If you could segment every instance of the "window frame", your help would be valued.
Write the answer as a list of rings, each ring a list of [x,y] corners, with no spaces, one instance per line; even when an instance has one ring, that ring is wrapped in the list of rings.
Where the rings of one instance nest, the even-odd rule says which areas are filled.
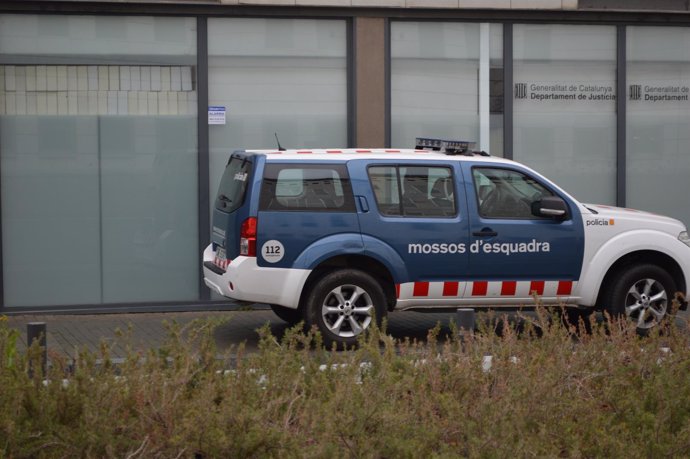
[[[475,179],[475,169],[484,169],[503,170],[520,174],[531,179],[543,188],[551,193],[551,196],[557,196],[567,202],[564,198],[551,187],[546,185],[542,180],[538,180],[535,176],[522,170],[504,166],[482,165],[473,165],[471,168],[471,174],[472,186],[475,196],[475,201],[477,208],[477,213],[480,218],[485,219],[499,220],[544,221],[552,220],[552,217],[540,217],[532,215],[529,217],[522,217],[486,216],[481,213],[481,204],[479,200],[479,194]],[[570,211],[566,220],[570,220],[572,214]]]
[[[314,162],[308,163],[286,162],[271,162],[264,165],[259,201],[259,211],[275,212],[342,213],[356,213],[356,208],[354,198],[354,194],[346,163],[325,163]],[[338,175],[338,179],[343,192],[343,204],[339,207],[314,207],[286,206],[270,202],[276,197],[276,191],[278,184],[278,178],[281,171],[286,170],[332,170]]]
[[[373,195],[379,214],[384,217],[393,218],[404,218],[408,219],[412,218],[429,219],[427,218],[438,219],[449,219],[458,218],[459,212],[457,186],[455,170],[452,164],[447,163],[441,164],[436,164],[424,163],[420,164],[412,163],[393,163],[389,164],[383,163],[372,163],[367,166],[367,177],[368,183]],[[452,205],[452,213],[448,215],[410,215],[405,212],[405,207],[403,199],[403,193],[400,168],[404,167],[413,168],[428,168],[445,169],[449,171],[448,177],[453,184],[452,190],[453,194]],[[399,214],[389,214],[381,212],[381,204],[375,191],[371,179],[371,169],[376,167],[383,168],[391,168],[395,169],[396,184],[397,184]],[[427,178],[429,177],[427,172]]]

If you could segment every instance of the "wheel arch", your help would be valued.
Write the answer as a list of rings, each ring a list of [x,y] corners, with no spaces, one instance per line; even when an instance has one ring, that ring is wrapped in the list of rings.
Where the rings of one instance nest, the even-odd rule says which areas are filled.
[[[603,298],[606,293],[606,290],[616,276],[632,266],[643,263],[656,265],[668,272],[675,282],[677,291],[684,293],[687,291],[685,276],[681,267],[675,259],[665,253],[653,250],[639,250],[627,254],[621,257],[610,266],[599,285],[598,291],[596,297],[596,303],[597,308],[601,308]]]
[[[327,259],[320,262],[312,271],[308,277],[300,294],[299,307],[303,308],[309,293],[318,280],[328,273],[342,269],[356,269],[366,273],[373,277],[382,287],[386,300],[386,307],[388,311],[392,311],[395,307],[396,297],[395,283],[392,274],[384,264],[376,259],[365,255],[353,254],[342,254]]]

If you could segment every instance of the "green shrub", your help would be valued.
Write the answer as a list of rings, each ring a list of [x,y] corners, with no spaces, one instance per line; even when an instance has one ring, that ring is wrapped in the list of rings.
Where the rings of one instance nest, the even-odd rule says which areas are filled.
[[[426,342],[394,341],[385,331],[373,330],[354,351],[336,352],[322,348],[319,335],[292,329],[279,341],[264,326],[258,352],[246,353],[242,346],[233,350],[233,359],[218,357],[212,332],[218,322],[197,323],[187,330],[171,325],[167,345],[143,355],[132,352],[121,366],[109,365],[109,348],[104,344],[98,354],[81,353],[73,369],[60,356],[52,356],[48,375],[27,376],[30,362],[38,369],[38,348],[21,355],[16,352],[16,333],[0,323],[0,457],[529,457],[639,457],[686,456],[690,451],[690,352],[687,329],[672,329],[640,339],[627,324],[593,325],[593,333],[576,337],[542,312],[519,331],[508,321],[486,318],[482,330],[464,340],[438,337],[439,328],[430,331]]]

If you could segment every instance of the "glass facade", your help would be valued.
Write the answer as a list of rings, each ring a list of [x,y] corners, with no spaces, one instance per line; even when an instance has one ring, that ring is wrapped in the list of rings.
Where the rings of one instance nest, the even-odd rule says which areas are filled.
[[[0,157],[2,208],[2,262],[5,306],[68,305],[198,300],[198,277],[196,83],[196,19],[180,18],[5,15],[0,16],[0,74],[2,101],[0,115]]]
[[[690,224],[690,208],[686,198],[690,193],[690,101],[690,31],[686,28],[662,27],[639,27],[629,26],[627,30],[627,146],[626,183],[627,205],[631,207],[671,216]]]
[[[199,257],[206,235],[198,232],[206,213],[198,204],[215,195],[230,152],[246,148],[277,148],[274,132],[285,148],[378,147],[382,145],[353,145],[349,127],[358,125],[348,101],[357,101],[357,72],[347,64],[358,65],[360,56],[348,55],[350,33],[357,34],[353,21],[338,19],[87,15],[0,14],[0,184],[2,244],[2,308],[93,305],[95,309],[111,305],[192,304],[209,297],[200,283]],[[535,168],[584,202],[625,205],[690,221],[690,208],[683,199],[690,191],[686,178],[690,173],[690,32],[686,27],[625,25],[515,24],[452,22],[445,18],[438,21],[390,20],[390,119],[391,146],[412,147],[417,136],[471,140],[494,156],[510,156]],[[199,95],[206,91],[217,118],[199,133]],[[625,56],[624,82],[617,81],[617,56]],[[207,33],[208,47],[197,43],[198,22]],[[625,97],[625,124],[617,115],[618,96]],[[622,152],[626,170],[618,170],[618,153]],[[617,41],[617,31],[625,31],[625,46]],[[504,41],[513,45],[504,63]],[[210,168],[197,169],[208,153]],[[512,85],[510,93],[504,95],[505,77]],[[199,149],[208,134],[209,152]],[[617,85],[625,83],[626,94],[617,94]],[[625,135],[626,145],[617,145],[617,135]],[[623,184],[626,196],[616,195]]]
[[[581,201],[608,204],[616,204],[616,28],[611,26],[525,25],[515,25],[514,31],[514,158],[532,167],[553,180]]]
[[[347,97],[347,22],[339,20],[266,19],[245,19],[213,18],[208,20],[209,54],[209,105],[224,107],[226,112],[226,124],[209,126],[210,158],[210,193],[215,194],[229,156],[235,150],[248,148],[277,149],[276,134],[284,148],[346,147],[348,142]]]
[[[497,156],[502,155],[502,99],[495,94],[502,93],[502,27],[497,24],[418,22],[392,22],[391,30],[391,145],[398,147],[413,147],[416,137],[429,137],[467,140],[476,142],[478,146]],[[491,124],[490,129],[484,135],[479,127]]]

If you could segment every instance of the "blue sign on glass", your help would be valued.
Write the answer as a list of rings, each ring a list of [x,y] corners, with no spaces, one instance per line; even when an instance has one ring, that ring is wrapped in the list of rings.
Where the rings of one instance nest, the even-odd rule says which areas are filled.
[[[208,125],[226,125],[226,106],[208,106]]]

